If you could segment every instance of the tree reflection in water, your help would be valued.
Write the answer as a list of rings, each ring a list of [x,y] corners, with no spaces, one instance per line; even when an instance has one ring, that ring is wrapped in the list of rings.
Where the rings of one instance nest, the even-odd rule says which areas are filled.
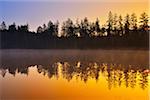
[[[82,82],[83,81],[86,83],[91,78],[96,80],[97,81],[98,81],[100,77],[100,72],[102,76],[103,75],[108,83],[108,88],[110,89],[113,87],[120,87],[125,84],[126,88],[129,87],[134,88],[138,83],[142,89],[144,89],[148,87],[148,77],[150,70],[148,69],[135,66],[130,66],[132,65],[127,66],[114,64],[107,64],[87,63],[83,62],[85,63],[78,62],[74,64],[70,64],[69,62],[65,62],[61,63],[62,62],[58,62],[53,64],[51,66],[47,66],[37,65],[38,74],[39,73],[43,73],[43,75],[48,75],[49,78],[55,77],[58,79],[60,74],[65,79],[69,81],[74,77],[78,80],[79,78]],[[27,67],[20,66],[22,67],[9,66],[11,67],[5,66],[1,66],[0,69],[0,73],[2,77],[6,77],[5,76],[7,72],[15,76],[16,73],[19,73],[28,75],[29,69],[29,67],[25,66]],[[60,67],[60,72],[59,70]]]

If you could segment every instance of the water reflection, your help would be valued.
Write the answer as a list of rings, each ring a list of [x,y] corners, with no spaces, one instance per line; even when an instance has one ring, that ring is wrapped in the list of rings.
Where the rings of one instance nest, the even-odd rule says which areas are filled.
[[[38,65],[37,66],[36,64],[38,73],[42,73],[45,77],[46,74],[49,78],[50,80],[53,76],[54,77],[58,80],[61,76],[62,77],[68,81],[68,82],[72,80],[74,76],[75,77],[77,81],[78,80],[84,81],[86,83],[89,79],[93,79],[97,81],[98,82],[101,77],[100,75],[102,75],[105,79],[107,81],[108,89],[110,89],[113,87],[119,87],[124,86],[127,88],[129,87],[134,88],[138,83],[142,90],[148,87],[148,77],[150,72],[149,68],[140,67],[129,65],[130,66],[126,66],[119,64],[107,64],[103,63],[101,64],[90,62],[78,62],[74,63],[64,62],[57,62],[53,64],[48,66]],[[29,68],[33,66],[23,66],[19,67],[15,66],[2,66],[0,69],[0,73],[2,77],[5,77],[6,74],[9,73],[13,75],[15,78],[15,75],[19,73],[28,75],[29,71]]]

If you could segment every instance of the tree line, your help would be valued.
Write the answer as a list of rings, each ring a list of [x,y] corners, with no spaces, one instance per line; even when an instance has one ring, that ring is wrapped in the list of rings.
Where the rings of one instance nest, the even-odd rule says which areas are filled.
[[[122,45],[121,43],[126,44],[124,45],[129,45],[129,43],[136,45],[141,41],[140,45],[148,45],[148,40],[150,28],[149,24],[148,26],[149,17],[147,13],[143,12],[138,19],[135,13],[130,14],[132,15],[127,14],[124,18],[120,15],[114,14],[110,11],[108,14],[108,18],[105,24],[106,25],[101,25],[99,19],[97,18],[95,22],[90,22],[86,16],[84,19],[80,20],[77,19],[75,22],[69,18],[60,25],[59,21],[55,22],[49,21],[47,25],[43,23],[43,25],[38,27],[36,32],[33,32],[29,31],[29,25],[24,25],[18,26],[14,23],[11,25],[7,27],[4,21],[1,23],[0,28],[1,37],[2,47],[9,44],[11,45],[15,45],[17,43],[11,44],[11,42],[16,41],[24,42],[25,40],[26,42],[30,41],[30,43],[36,41],[34,44],[42,43],[43,40],[45,45],[49,46],[49,44],[53,44],[50,46],[57,45],[66,45],[65,41],[66,42],[71,42],[70,44],[66,43],[69,45],[73,45],[78,48],[78,46],[82,47],[82,46],[87,44],[90,45],[94,45],[96,46],[94,47],[99,47],[95,45],[105,45],[104,46],[117,44],[118,45]],[[64,43],[65,44],[60,44],[63,40]],[[59,43],[57,42],[61,40],[62,40],[62,41]],[[29,43],[25,44],[28,45]],[[7,40],[4,39],[8,38],[7,39]],[[14,38],[14,40],[11,39]],[[101,43],[98,42],[100,41]],[[122,43],[125,42],[127,43]]]
[[[120,36],[126,33],[129,33],[130,30],[134,31],[139,30],[147,30],[149,29],[148,22],[149,19],[148,14],[147,15],[144,11],[139,18],[139,22],[138,21],[137,17],[135,13],[130,14],[132,15],[127,14],[123,19],[122,15],[119,15],[119,17],[116,13],[114,14],[110,11],[108,15],[108,18],[105,25],[101,26],[100,23],[99,19],[97,18],[95,22],[90,22],[87,17],[80,21],[77,19],[75,24],[69,17],[66,21],[63,22],[60,30],[62,31],[59,34],[59,22],[54,23],[51,21],[49,21],[47,25],[45,24],[42,25],[44,26],[39,26],[37,29],[36,33],[49,33],[49,35],[56,36],[72,37],[75,36],[79,37],[94,36],[105,36],[116,35],[120,35]],[[16,25],[14,22],[13,24],[8,26],[8,29],[7,27],[4,21],[3,21],[0,26],[0,30],[3,31],[7,31],[5,30],[12,31],[19,31],[28,32],[29,30],[29,25],[23,25],[16,27]],[[138,22],[139,23],[139,27],[138,24]]]

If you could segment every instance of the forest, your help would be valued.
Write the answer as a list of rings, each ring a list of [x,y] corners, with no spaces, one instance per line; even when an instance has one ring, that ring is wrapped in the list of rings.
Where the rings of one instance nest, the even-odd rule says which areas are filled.
[[[93,22],[89,21],[87,17],[83,19],[74,21],[69,18],[60,25],[59,21],[55,22],[50,21],[46,24],[44,24],[38,27],[36,32],[33,32],[29,30],[29,26],[28,24],[24,25],[16,26],[16,24],[14,23],[8,26],[7,26],[5,22],[3,20],[0,26],[0,48],[3,49],[111,49],[120,48],[118,49],[124,48],[145,49],[149,49],[149,37],[150,27],[148,23],[149,23],[149,18],[148,14],[144,12],[137,18],[136,14],[132,13],[131,15],[127,14],[123,17],[120,15],[114,14],[110,11],[108,14],[107,22],[103,25],[100,24],[100,20],[98,18]]]

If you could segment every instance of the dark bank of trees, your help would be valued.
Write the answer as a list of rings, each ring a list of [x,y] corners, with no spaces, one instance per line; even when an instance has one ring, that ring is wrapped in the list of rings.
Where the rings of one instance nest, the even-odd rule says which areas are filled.
[[[120,15],[114,14],[110,11],[108,15],[108,20],[107,20],[105,25],[100,25],[100,20],[97,18],[95,22],[90,22],[87,17],[81,20],[76,20],[75,22],[73,21],[69,18],[60,25],[58,21],[54,23],[50,20],[47,25],[45,24],[42,25],[37,28],[37,32],[33,32],[29,31],[29,24],[25,25],[17,26],[14,22],[12,25],[6,26],[5,22],[2,22],[0,28],[1,43],[1,48],[16,48],[37,49],[88,49],[109,48],[147,48],[148,50],[149,44],[149,35],[150,27],[148,24],[149,17],[148,16],[145,12],[141,14],[140,18],[139,16],[139,22],[135,13],[134,13],[130,15],[128,13],[124,18]]]

